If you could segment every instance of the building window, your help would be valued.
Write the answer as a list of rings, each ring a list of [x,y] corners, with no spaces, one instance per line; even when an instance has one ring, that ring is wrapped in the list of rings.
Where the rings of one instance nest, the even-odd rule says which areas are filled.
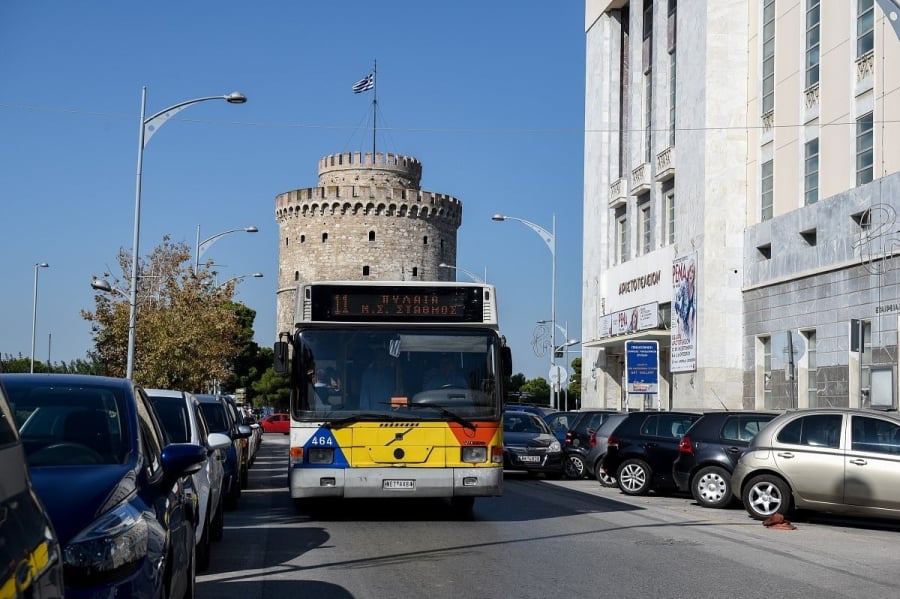
[[[805,77],[806,88],[810,88],[819,82],[820,44],[820,0],[808,0],[806,15],[806,79]]]
[[[417,277],[417,267],[413,267],[412,270],[412,277]]]
[[[322,241],[323,243],[327,242],[328,238],[328,234],[327,232],[322,234]]]
[[[670,245],[675,243],[675,199],[674,188],[664,194],[665,214],[665,233],[664,238],[666,244]]]
[[[677,35],[676,26],[677,4],[676,0],[669,0],[668,7],[668,41],[669,63],[669,132],[668,147],[675,147],[675,125],[676,103],[676,43]]]
[[[650,207],[649,199],[640,205],[640,219],[641,245],[640,252],[642,255],[650,252],[651,246],[651,230]]]
[[[857,0],[857,60],[873,49],[874,45],[874,0]]]
[[[629,80],[631,57],[629,50],[630,44],[630,14],[629,5],[627,4],[619,11],[620,23],[620,33],[619,80],[619,100],[618,104],[619,116],[618,145],[618,168],[617,179],[626,176],[627,166],[627,150],[629,119],[627,118],[628,108],[627,100],[631,95]]]
[[[370,268],[367,264],[366,266],[363,266],[362,273],[362,274],[364,277],[368,277],[370,273]]]
[[[644,162],[650,163],[652,159],[652,44],[653,22],[653,0],[644,0],[642,30],[642,71],[644,75],[644,88],[643,93],[644,105],[643,109],[644,117]]]
[[[819,166],[819,140],[816,138],[806,143],[804,153],[804,199],[805,205],[815,204],[818,200]]]
[[[873,181],[873,113],[870,112],[857,119],[856,130],[856,184],[857,186]]]
[[[289,246],[289,238],[285,238],[285,247]]]
[[[761,212],[760,217],[762,221],[770,220],[773,216],[773,160],[768,160],[762,164],[761,173]]]
[[[371,243],[371,241],[375,241],[375,232],[373,231],[369,231],[368,235],[368,239]]]
[[[305,235],[301,235],[300,238],[300,244],[305,243]]]
[[[766,114],[774,110],[775,74],[775,0],[765,0],[763,11],[763,36],[762,67],[762,114]]]
[[[819,407],[818,403],[817,374],[816,339],[816,335],[815,331],[805,331],[803,334],[805,335],[807,348],[806,353],[807,391],[807,403],[808,407]]]
[[[764,409],[772,409],[772,386],[771,382],[772,372],[771,349],[771,337],[762,337],[759,339],[763,357],[762,369],[763,371],[763,405]]]
[[[299,281],[299,271],[295,271],[294,276],[294,281]]]
[[[423,245],[428,245],[428,236],[424,236],[423,239]]]
[[[628,256],[627,249],[627,218],[624,208],[618,211],[616,221],[616,263],[622,264],[626,261]]]

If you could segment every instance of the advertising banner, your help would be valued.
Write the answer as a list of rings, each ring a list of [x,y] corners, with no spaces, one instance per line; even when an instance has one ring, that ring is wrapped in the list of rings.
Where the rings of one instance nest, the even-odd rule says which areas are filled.
[[[632,333],[644,330],[654,329],[658,327],[658,303],[655,302],[600,316],[599,323],[598,339],[612,336]]]
[[[657,341],[625,341],[626,353],[626,391],[630,394],[657,394],[659,387],[659,354]]]
[[[697,366],[696,350],[698,302],[696,293],[697,285],[696,276],[697,270],[696,266],[697,254],[693,252],[674,261],[672,277],[673,285],[673,305],[672,318],[673,322],[671,338],[670,363],[671,372],[683,372],[696,370]]]

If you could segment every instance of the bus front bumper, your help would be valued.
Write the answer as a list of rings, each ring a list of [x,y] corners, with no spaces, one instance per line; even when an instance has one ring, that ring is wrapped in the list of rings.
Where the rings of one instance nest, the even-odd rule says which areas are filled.
[[[289,484],[291,497],[295,499],[321,497],[374,498],[399,497],[475,497],[498,496],[502,495],[503,469],[498,467],[484,468],[351,468],[346,469],[294,467],[289,470]]]

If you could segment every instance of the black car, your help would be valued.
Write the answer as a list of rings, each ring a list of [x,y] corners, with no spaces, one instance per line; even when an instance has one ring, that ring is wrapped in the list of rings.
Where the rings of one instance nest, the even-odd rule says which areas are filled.
[[[563,411],[551,413],[543,418],[562,445],[565,441],[566,433],[574,423],[578,417],[580,413],[576,411]]]
[[[676,489],[672,476],[672,465],[678,454],[680,439],[696,420],[702,416],[702,412],[674,411],[643,411],[629,413],[611,433],[607,442],[607,451],[600,463],[606,473],[615,477],[622,492],[628,495],[646,495],[651,489],[670,490]]]
[[[679,453],[673,464],[673,480],[681,492],[690,492],[700,505],[711,508],[724,508],[732,502],[731,475],[738,460],[745,451],[753,438],[779,412],[738,411],[734,412],[711,412],[698,419],[680,440]]]
[[[225,505],[228,509],[235,509],[238,504],[247,474],[243,467],[246,462],[242,440],[248,438],[253,434],[249,426],[241,424],[237,419],[235,411],[224,396],[211,394],[196,394],[210,431],[228,435],[232,440],[232,444],[226,448],[222,491]]]
[[[627,416],[628,412],[620,412],[609,415],[595,432],[591,436],[589,441],[590,449],[585,459],[586,467],[602,486],[607,487],[616,487],[617,483],[615,477],[608,474],[600,467],[600,463],[607,452],[608,440],[610,434]]]
[[[0,597],[27,597],[35,599],[58,598],[64,595],[62,557],[57,537],[49,516],[33,487],[26,462],[25,453],[17,428],[13,412],[0,383],[0,470],[4,479],[0,485],[0,551]]]
[[[562,474],[562,450],[559,442],[541,416],[521,410],[508,410],[503,413],[503,440],[504,468],[508,470],[517,470],[532,473],[544,473],[548,476],[555,477]]]
[[[606,419],[617,412],[612,410],[585,410],[578,413],[577,417],[565,435],[565,442],[563,447],[564,473],[568,479],[580,479],[590,475],[591,471],[587,465],[586,459],[591,447],[591,439],[593,435]]]

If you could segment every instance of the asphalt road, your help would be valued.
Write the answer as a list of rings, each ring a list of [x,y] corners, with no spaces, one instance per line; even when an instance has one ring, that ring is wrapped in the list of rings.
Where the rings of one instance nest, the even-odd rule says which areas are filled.
[[[454,520],[445,502],[345,500],[312,517],[295,511],[286,488],[287,436],[267,433],[238,508],[226,514],[224,541],[212,546],[212,568],[198,575],[198,599],[369,598],[419,597],[437,599],[520,597],[631,598],[799,598],[808,599],[896,597],[900,586],[900,560],[897,549],[900,527],[890,523],[812,518],[795,519],[796,530],[772,530],[749,518],[742,509],[712,510],[699,507],[690,498],[674,496],[627,497],[592,480],[548,481],[513,473],[507,475],[503,497],[477,500],[472,520]]]

